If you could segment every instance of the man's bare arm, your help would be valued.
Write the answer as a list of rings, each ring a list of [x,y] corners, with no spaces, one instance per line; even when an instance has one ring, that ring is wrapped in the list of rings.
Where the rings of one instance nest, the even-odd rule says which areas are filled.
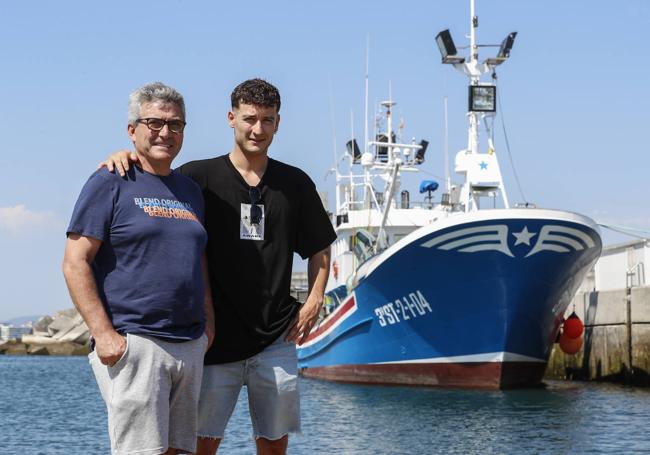
[[[114,365],[122,356],[126,348],[126,341],[124,337],[115,331],[108,317],[98,294],[94,277],[92,271],[91,264],[101,245],[101,241],[96,239],[76,234],[70,234],[66,244],[63,265],[63,271],[68,289],[74,304],[86,323],[95,342],[97,355],[102,363],[110,366]]]
[[[206,322],[205,332],[208,338],[208,344],[205,350],[209,349],[213,342],[215,334],[215,320],[213,302],[212,298],[210,280],[208,270],[206,254],[204,254],[202,258],[202,269],[205,295],[204,299],[204,303]]]
[[[297,319],[286,337],[287,341],[294,341],[301,345],[305,341],[316,323],[324,300],[324,293],[329,274],[330,258],[330,246],[325,249],[320,251],[309,258],[308,263],[308,281],[309,285],[308,296],[305,302],[299,311]]]
[[[133,151],[121,150],[112,154],[105,160],[99,163],[97,170],[101,169],[103,167],[107,167],[109,172],[113,172],[116,170],[122,178],[129,169],[131,162],[135,163],[139,161],[137,154]]]

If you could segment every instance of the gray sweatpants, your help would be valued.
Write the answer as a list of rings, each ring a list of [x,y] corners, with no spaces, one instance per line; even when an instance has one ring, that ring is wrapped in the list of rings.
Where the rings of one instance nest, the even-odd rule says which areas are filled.
[[[112,453],[118,455],[134,454],[143,455],[157,455],[165,452],[171,447],[190,453],[195,451],[197,427],[197,407],[200,390],[204,353],[207,342],[205,334],[197,340],[175,343],[148,336],[128,334],[126,351],[118,362],[111,367],[102,364],[94,351],[90,353],[89,359],[108,412],[108,422]]]

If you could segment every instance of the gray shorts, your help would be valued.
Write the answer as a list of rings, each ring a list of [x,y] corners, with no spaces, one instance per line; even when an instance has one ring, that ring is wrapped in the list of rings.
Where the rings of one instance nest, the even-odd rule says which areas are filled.
[[[204,366],[199,404],[199,437],[214,438],[223,438],[226,426],[236,405],[242,386],[247,385],[249,409],[255,438],[262,437],[271,440],[277,440],[291,432],[300,432],[300,410],[297,371],[297,357],[295,343],[285,341],[285,334],[260,353],[245,360],[223,364]]]
[[[94,351],[89,354],[89,359],[102,396],[107,406],[109,432],[112,454],[158,455],[173,447],[189,453],[195,451],[197,428],[197,404],[200,388],[204,353],[207,342],[205,334],[197,340],[175,343],[148,336],[128,334],[126,352],[112,368],[102,364]]]

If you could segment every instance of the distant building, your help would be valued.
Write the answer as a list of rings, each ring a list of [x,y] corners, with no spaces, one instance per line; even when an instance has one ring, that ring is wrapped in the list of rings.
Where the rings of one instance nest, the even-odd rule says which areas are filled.
[[[0,339],[4,341],[14,339],[21,340],[23,335],[27,335],[32,333],[32,327],[30,326],[15,327],[12,325],[6,325],[2,324],[0,327]]]
[[[308,277],[307,272],[293,272],[291,282],[291,293],[298,301],[303,302],[307,299],[308,286]]]
[[[648,285],[648,280],[646,276],[646,269],[650,264],[650,239],[640,239],[604,247],[600,257],[593,268],[584,279],[579,291],[585,292],[615,290]]]

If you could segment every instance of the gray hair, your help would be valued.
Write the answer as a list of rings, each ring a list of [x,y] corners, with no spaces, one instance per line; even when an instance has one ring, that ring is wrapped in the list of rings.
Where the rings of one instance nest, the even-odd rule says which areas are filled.
[[[160,82],[153,82],[145,85],[135,90],[129,95],[128,116],[128,123],[133,126],[136,126],[136,121],[140,118],[141,106],[145,103],[153,103],[158,102],[175,104],[179,107],[182,113],[183,119],[185,119],[185,106],[183,96],[173,88],[166,85]]]

